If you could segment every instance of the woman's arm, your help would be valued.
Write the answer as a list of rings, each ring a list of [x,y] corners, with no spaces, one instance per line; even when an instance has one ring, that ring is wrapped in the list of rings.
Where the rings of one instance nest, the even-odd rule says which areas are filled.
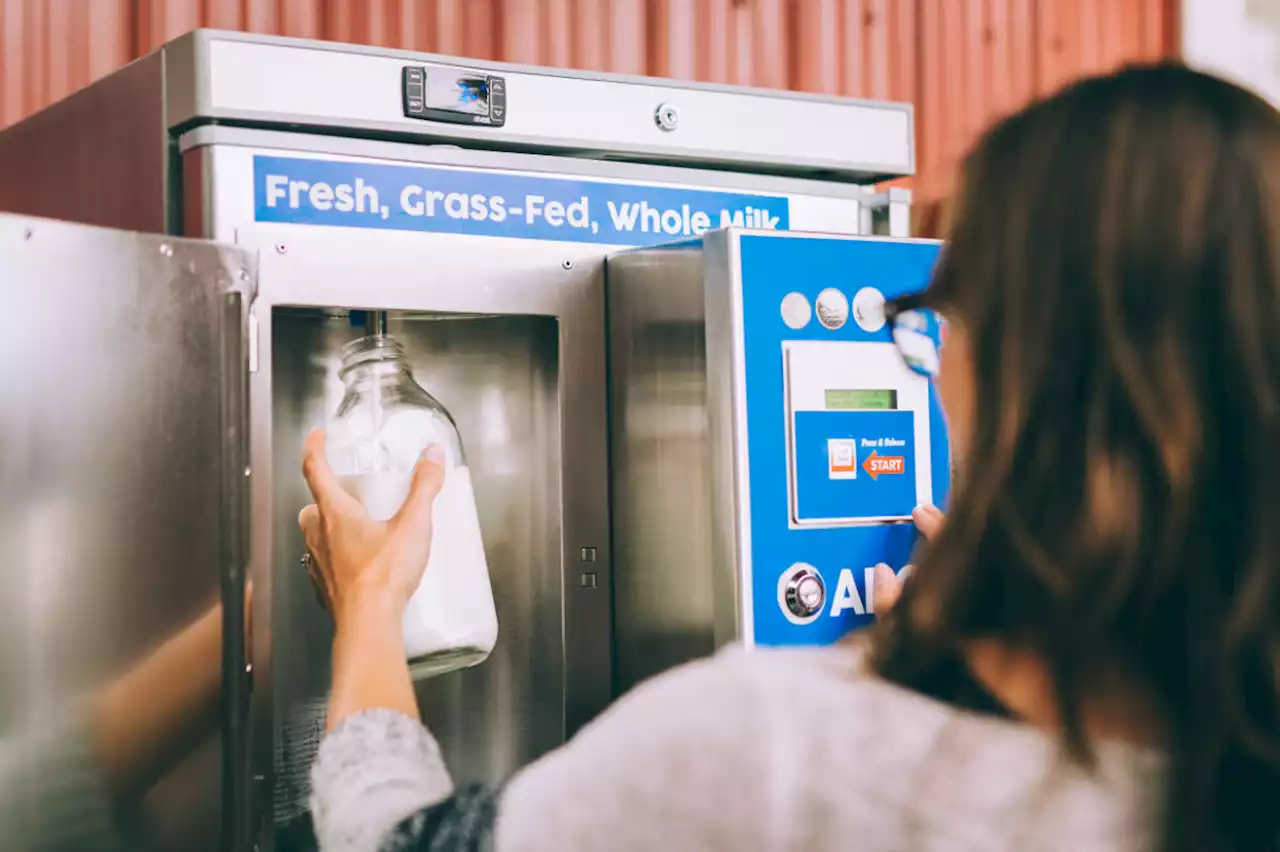
[[[764,803],[758,795],[758,746],[769,742],[753,708],[758,704],[713,662],[662,677],[625,700],[571,744],[521,773],[497,801],[493,791],[470,789],[455,793],[436,742],[420,723],[401,640],[402,613],[429,557],[432,504],[444,477],[436,450],[420,459],[406,503],[391,522],[374,522],[355,499],[343,491],[325,460],[323,434],[316,432],[307,439],[303,470],[316,502],[302,511],[299,518],[313,563],[312,578],[335,619],[334,677],[327,734],[314,765],[312,814],[322,850],[427,850],[449,852],[487,848],[498,830],[509,849],[563,850],[630,846],[663,848],[672,837],[724,849],[724,826],[745,831],[746,845],[762,847],[756,828]]]
[[[417,717],[418,711],[403,647],[402,624],[404,608],[419,582],[430,555],[433,505],[443,483],[443,451],[438,447],[429,448],[418,463],[408,495],[398,513],[386,523],[373,520],[361,504],[342,488],[324,455],[324,434],[317,430],[308,435],[304,449],[303,472],[315,502],[301,511],[299,520],[313,568],[310,576],[335,621],[333,680],[327,727],[331,731],[348,718],[367,709],[382,708]]]
[[[435,743],[418,722],[418,710],[403,646],[402,623],[405,605],[420,581],[430,553],[432,506],[444,479],[441,449],[431,447],[419,462],[405,503],[390,522],[373,521],[360,503],[342,489],[324,456],[324,434],[317,431],[307,437],[302,470],[316,502],[302,510],[299,519],[312,563],[312,580],[335,621],[332,687],[328,706],[327,737],[317,758],[316,779],[323,786],[325,778],[340,777],[344,795],[315,794],[311,811],[322,849],[376,849],[397,823],[452,794],[452,783]]]
[[[333,675],[326,729],[330,732],[349,718],[369,709],[384,708],[417,719],[418,709],[405,657],[402,630],[403,606],[385,592],[371,591],[348,603],[343,614],[338,616],[333,649]]]
[[[735,651],[672,671],[637,688],[566,745],[519,772],[501,792],[476,786],[453,792],[434,739],[416,720],[385,710],[370,710],[347,719],[323,742],[313,773],[313,807],[321,849],[373,852],[480,852],[582,852],[603,849],[771,849],[782,844],[772,833],[790,831],[786,817],[775,812],[782,798],[772,794],[779,762],[773,752],[797,745],[777,735],[788,730],[787,717],[768,722],[777,702],[762,700],[761,677],[744,655]]]

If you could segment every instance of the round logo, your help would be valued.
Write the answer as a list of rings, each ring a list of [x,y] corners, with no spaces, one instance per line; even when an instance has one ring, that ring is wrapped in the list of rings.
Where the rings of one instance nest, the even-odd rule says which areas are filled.
[[[856,323],[864,332],[875,333],[882,329],[886,322],[884,309],[885,301],[883,294],[877,289],[873,287],[864,287],[856,293],[853,302],[853,315]]]
[[[844,326],[848,320],[849,312],[849,302],[844,293],[837,289],[829,288],[819,294],[816,304],[816,313],[821,324],[828,329],[835,330]]]
[[[784,297],[781,304],[781,313],[783,321],[790,329],[797,330],[804,328],[810,321],[812,314],[811,306],[808,299],[802,294],[798,292],[791,292]]]

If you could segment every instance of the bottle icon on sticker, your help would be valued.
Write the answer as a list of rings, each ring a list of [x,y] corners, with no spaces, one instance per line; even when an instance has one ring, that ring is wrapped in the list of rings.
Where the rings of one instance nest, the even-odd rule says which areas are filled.
[[[828,440],[828,474],[830,479],[836,480],[857,479],[857,463],[856,440],[851,438],[833,438]]]

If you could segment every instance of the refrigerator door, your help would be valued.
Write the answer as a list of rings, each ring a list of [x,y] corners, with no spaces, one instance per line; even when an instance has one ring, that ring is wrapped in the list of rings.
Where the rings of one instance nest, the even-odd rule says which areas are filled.
[[[223,795],[243,782],[243,726],[247,681],[244,659],[245,425],[247,361],[244,326],[256,272],[250,255],[218,245],[0,214],[0,627],[0,823],[17,848],[104,849],[115,831],[123,848],[174,850],[234,849],[245,830],[234,796]]]

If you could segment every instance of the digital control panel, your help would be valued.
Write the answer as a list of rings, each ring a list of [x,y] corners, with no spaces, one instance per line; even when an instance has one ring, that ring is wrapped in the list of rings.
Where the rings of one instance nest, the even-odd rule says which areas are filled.
[[[885,319],[885,301],[926,288],[940,249],[938,242],[755,233],[737,235],[736,260],[727,264],[734,288],[740,295],[748,505],[749,561],[743,566],[750,622],[742,627],[745,639],[757,646],[828,644],[876,619],[875,566],[882,562],[899,572],[910,562],[918,536],[910,515],[921,504],[944,506],[951,474],[945,424],[935,388],[909,366]]]
[[[891,342],[812,341],[784,341],[783,346],[788,437],[790,518],[793,526],[811,527],[908,521],[915,506],[932,502],[930,455],[929,390],[927,380],[907,367]]]
[[[402,72],[402,98],[404,115],[410,118],[459,124],[470,124],[500,127],[504,125],[507,112],[507,95],[505,78],[484,72],[443,66],[405,66]]]

